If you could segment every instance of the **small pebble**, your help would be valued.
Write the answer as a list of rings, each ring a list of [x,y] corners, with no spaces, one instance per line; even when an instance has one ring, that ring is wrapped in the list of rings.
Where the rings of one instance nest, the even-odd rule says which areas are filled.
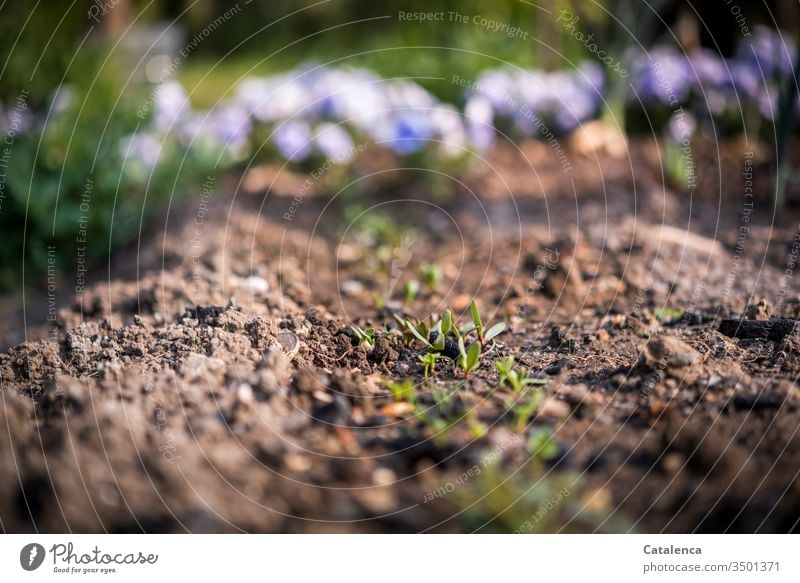
[[[238,401],[244,404],[249,404],[253,402],[253,390],[249,385],[245,384],[240,384],[237,390],[237,397]]]
[[[690,366],[700,357],[699,353],[690,346],[684,342],[675,338],[667,336],[658,336],[650,339],[645,346],[642,356],[642,364],[653,370],[661,370],[665,368],[681,368]]]
[[[543,400],[538,409],[538,413],[545,416],[556,418],[565,418],[570,414],[571,410],[570,406],[563,401],[550,397],[548,397]]]
[[[395,472],[388,468],[376,468],[372,473],[372,477],[373,481],[376,485],[387,486],[394,484],[397,478]]]
[[[264,278],[256,276],[250,276],[244,280],[243,287],[249,293],[255,295],[261,295],[266,294],[269,290],[269,284]]]
[[[364,291],[364,287],[362,283],[353,279],[349,279],[342,282],[339,287],[340,290],[343,295],[353,297],[362,294]]]
[[[275,338],[281,346],[286,355],[292,358],[298,353],[300,343],[297,337],[294,333],[287,330],[284,330],[277,333]]]

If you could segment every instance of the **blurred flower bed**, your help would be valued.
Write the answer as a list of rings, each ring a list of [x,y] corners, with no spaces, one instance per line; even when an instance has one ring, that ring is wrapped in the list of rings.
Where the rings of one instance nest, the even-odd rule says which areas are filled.
[[[380,148],[434,168],[468,159],[473,152],[488,149],[497,137],[551,139],[568,134],[583,123],[613,110],[611,86],[629,86],[622,109],[629,113],[614,120],[637,130],[636,115],[647,117],[643,129],[657,128],[680,145],[700,131],[713,138],[739,134],[746,128],[771,128],[778,113],[779,90],[792,75],[798,58],[786,36],[761,27],[727,60],[705,49],[686,55],[676,49],[658,48],[646,53],[626,53],[630,78],[606,73],[600,64],[588,61],[574,69],[546,73],[507,66],[484,71],[474,79],[447,80],[464,88],[461,104],[445,103],[410,79],[382,77],[366,69],[307,65],[278,75],[244,78],[222,102],[207,110],[193,109],[188,93],[176,79],[152,87],[148,99],[111,99],[101,86],[86,92],[62,85],[46,111],[32,112],[7,104],[0,108],[0,130],[13,135],[13,161],[5,177],[0,228],[14,230],[25,224],[27,241],[40,241],[37,245],[9,244],[0,250],[3,268],[0,284],[8,285],[16,279],[15,267],[23,254],[37,266],[45,265],[47,255],[41,240],[53,244],[64,261],[73,263],[81,241],[76,241],[77,224],[83,219],[92,259],[102,258],[112,248],[135,238],[153,208],[210,175],[215,176],[233,166],[280,160],[303,171],[329,163],[346,169],[364,148]]]

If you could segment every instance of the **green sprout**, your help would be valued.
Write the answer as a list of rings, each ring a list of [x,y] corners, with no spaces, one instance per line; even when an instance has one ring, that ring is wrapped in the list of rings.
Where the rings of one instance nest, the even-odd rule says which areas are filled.
[[[431,348],[437,351],[441,351],[445,349],[447,336],[452,332],[458,333],[457,329],[454,325],[454,320],[452,312],[448,307],[445,311],[441,319],[432,327],[431,332],[435,332],[433,343],[431,344]]]
[[[472,321],[465,329],[465,334],[473,330],[476,332],[481,348],[486,344],[506,330],[506,324],[503,322],[496,323],[487,330],[484,329],[484,325],[481,318],[477,302],[473,300],[470,306],[470,310]]]
[[[404,288],[405,304],[408,305],[414,302],[419,292],[420,288],[419,282],[416,280],[410,280],[405,283]]]
[[[476,342],[474,342],[466,349],[463,337],[459,336],[458,341],[459,355],[457,358],[457,366],[462,369],[465,378],[466,378],[479,367],[481,346]]]
[[[446,387],[435,389],[431,393],[434,401],[435,409],[442,415],[446,415],[451,408],[453,399],[458,391],[458,386],[453,386],[451,387]]]
[[[543,391],[537,390],[529,394],[527,399],[519,401],[513,408],[513,412],[515,417],[515,430],[520,433],[524,431],[529,419],[534,415],[544,395]]]
[[[537,459],[544,461],[548,461],[553,459],[558,455],[559,451],[558,445],[555,441],[552,431],[544,427],[540,427],[531,430],[526,446],[528,452]]]
[[[485,423],[481,422],[476,414],[471,412],[471,413],[467,415],[467,423],[469,435],[471,439],[479,439],[485,437],[488,432],[488,428]]]
[[[435,373],[435,367],[437,362],[441,356],[438,352],[430,352],[423,355],[418,356],[418,358],[424,367],[424,377],[427,378]]]
[[[417,341],[421,343],[431,351],[441,353],[457,339],[458,345],[458,354],[446,352],[448,358],[453,359],[456,367],[462,371],[465,379],[480,367],[480,357],[486,343],[490,342],[505,329],[505,323],[499,323],[485,330],[474,301],[471,308],[473,313],[473,321],[460,330],[452,310],[448,308],[444,312],[440,320],[431,324],[430,328],[423,322],[414,323],[409,319],[395,314],[394,317],[399,324],[407,345]],[[426,355],[418,357],[425,366],[426,376],[434,371],[436,357]],[[478,341],[468,343],[467,338],[474,331]],[[536,384],[536,381],[531,380],[522,384]],[[522,375],[520,382],[526,377]]]
[[[439,331],[445,335],[449,333],[454,329],[455,319],[452,310],[448,308],[445,311],[440,322],[441,326]]]
[[[409,377],[400,381],[393,381],[385,380],[384,383],[387,388],[391,391],[393,396],[396,401],[400,401],[413,402],[415,397],[414,383]]]
[[[657,320],[661,322],[675,320],[682,317],[684,315],[684,311],[679,309],[662,307],[655,310],[654,314]]]
[[[414,415],[422,424],[431,429],[434,434],[434,442],[441,444],[447,443],[449,430],[457,425],[461,418],[452,416],[452,401],[458,389],[454,388],[444,387],[440,389],[434,388],[431,393],[435,404],[431,407],[423,407],[418,401],[415,405]]]
[[[366,329],[362,329],[359,327],[354,325],[350,327],[358,339],[360,344],[365,343],[370,345],[374,347],[377,336],[375,329],[371,327]]]
[[[503,384],[507,380],[508,376],[512,371],[515,363],[515,360],[513,356],[509,356],[506,360],[502,361],[498,361],[495,363],[495,367],[499,374],[499,384]]]
[[[431,344],[429,340],[429,331],[425,323],[421,321],[416,325],[408,319],[394,314],[394,318],[398,323],[403,333],[404,339],[407,345],[416,340],[420,342],[427,347],[431,347]]]
[[[515,360],[513,356],[509,356],[506,360],[496,362],[495,367],[499,374],[499,382],[502,386],[504,382],[510,385],[516,392],[520,392],[526,385],[541,385],[546,384],[546,380],[527,376],[527,368],[521,367],[514,371]]]
[[[436,351],[442,351],[445,347],[445,339],[447,335],[453,329],[453,318],[451,309],[447,309],[444,314],[442,319],[435,324],[430,328],[422,321],[415,324],[409,319],[405,319],[395,314],[394,317],[403,332],[406,343],[409,344],[415,340],[419,341],[425,346]],[[436,333],[432,343],[430,339],[432,331]]]
[[[419,269],[418,273],[427,289],[431,292],[435,291],[442,279],[442,270],[437,264],[426,264]]]

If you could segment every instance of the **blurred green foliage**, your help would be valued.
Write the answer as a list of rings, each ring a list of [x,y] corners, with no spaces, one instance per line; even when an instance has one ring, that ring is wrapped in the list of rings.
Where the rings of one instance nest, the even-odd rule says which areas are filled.
[[[389,0],[380,3],[362,0],[325,2],[254,2],[246,7],[248,17],[230,27],[221,27],[211,42],[204,44],[180,72],[182,81],[196,90],[193,100],[203,106],[213,104],[244,74],[264,74],[292,68],[306,60],[370,68],[385,77],[411,77],[442,100],[454,103],[461,101],[462,90],[451,82],[453,75],[473,80],[479,71],[505,63],[526,67],[554,68],[564,66],[564,60],[583,59],[582,47],[563,41],[563,32],[554,27],[552,15],[520,0]],[[451,12],[519,27],[525,38],[510,38],[501,32],[467,22],[449,21]],[[399,18],[399,12],[410,13],[445,12],[445,21],[407,22]],[[546,9],[554,12],[571,4],[571,0],[551,0]],[[191,18],[189,35],[200,31],[207,19]],[[224,54],[225,66],[209,75],[208,71]]]
[[[158,161],[151,169],[136,156],[126,157],[125,140],[147,126],[148,116],[139,117],[149,89],[142,87],[124,87],[117,74],[117,63],[113,58],[101,65],[105,52],[94,56],[86,53],[66,77],[70,89],[59,107],[67,108],[57,115],[51,108],[46,123],[36,121],[13,138],[3,191],[4,197],[0,215],[0,231],[9,235],[0,249],[0,288],[14,286],[19,282],[24,258],[27,284],[42,286],[46,280],[47,246],[54,246],[57,270],[68,273],[75,272],[81,262],[90,267],[107,259],[109,251],[135,239],[139,231],[173,194],[180,194],[192,185],[202,181],[217,159],[216,152],[193,148],[190,152],[172,136],[156,142],[149,153]]]
[[[74,56],[82,35],[87,27],[86,12],[82,9],[65,10],[64,3],[57,0],[45,0],[34,3],[24,0],[5,0],[0,7],[2,15],[0,19],[0,82],[0,101],[6,103],[15,100],[23,89],[29,90],[31,97],[30,107],[36,108],[45,105],[52,92],[60,83],[68,68],[69,62]]]

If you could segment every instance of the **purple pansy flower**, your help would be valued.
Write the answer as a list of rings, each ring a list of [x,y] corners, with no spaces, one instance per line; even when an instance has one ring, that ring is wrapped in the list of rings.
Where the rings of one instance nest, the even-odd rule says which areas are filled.
[[[470,142],[480,150],[484,150],[488,148],[494,140],[495,136],[495,129],[493,125],[494,115],[492,104],[487,97],[481,94],[475,94],[468,99],[465,109],[465,114]]]
[[[290,120],[276,127],[273,135],[273,139],[275,144],[283,158],[290,161],[295,162],[301,161],[307,158],[311,151],[311,134],[309,126],[306,122],[297,120]]]
[[[342,126],[327,122],[319,125],[316,129],[313,140],[315,145],[324,156],[338,164],[344,164],[349,162],[353,159],[355,152],[353,142],[349,134]]]

